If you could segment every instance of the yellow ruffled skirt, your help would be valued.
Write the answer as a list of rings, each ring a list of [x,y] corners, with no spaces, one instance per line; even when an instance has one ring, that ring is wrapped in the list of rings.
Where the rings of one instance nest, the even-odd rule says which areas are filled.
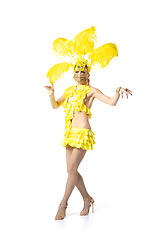
[[[72,127],[72,128],[70,132],[68,137],[64,139],[61,145],[65,147],[68,145],[73,146],[71,147],[81,148],[85,150],[93,150],[93,144],[95,144],[95,140],[94,136],[95,134],[89,129],[82,128],[76,127]]]

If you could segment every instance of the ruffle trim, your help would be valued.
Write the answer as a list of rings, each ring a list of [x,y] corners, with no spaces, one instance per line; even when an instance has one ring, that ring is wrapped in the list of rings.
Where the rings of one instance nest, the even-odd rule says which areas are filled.
[[[67,96],[72,97],[74,93],[81,93],[81,96],[82,94],[84,98],[87,92],[88,93],[92,90],[86,85],[79,85],[78,87],[74,85],[75,86],[71,86],[67,88],[64,94],[65,98],[69,97]],[[77,91],[76,89],[77,87]]]
[[[71,86],[67,88],[64,94],[65,98],[64,102],[62,104],[63,108],[64,106],[65,118],[65,132],[64,137],[67,138],[72,128],[71,123],[71,119],[75,118],[74,117],[74,111],[82,111],[84,112],[91,118],[92,115],[90,110],[84,103],[84,99],[86,98],[86,94],[90,92],[91,90],[88,86],[84,85],[81,85],[77,87],[77,91],[76,88],[76,86]],[[72,98],[72,101],[68,103],[68,98]]]
[[[65,100],[62,104],[63,108],[64,106],[65,116],[66,119],[70,118],[70,120],[73,116],[73,111],[83,111],[90,116],[89,117],[90,119],[92,115],[90,110],[84,103],[84,99],[86,98],[86,94],[90,92],[91,90],[88,86],[84,85],[79,85],[76,91],[76,86],[72,86],[67,88],[64,94],[65,98]],[[73,98],[71,102],[69,104],[68,102],[68,98]],[[71,113],[67,113],[70,112],[71,110]]]
[[[72,128],[68,137],[64,139],[61,145],[64,147],[66,147],[68,145],[73,146],[71,147],[81,148],[85,150],[93,150],[93,145],[95,144],[95,140],[94,135],[95,135],[92,131],[88,129],[78,128]]]

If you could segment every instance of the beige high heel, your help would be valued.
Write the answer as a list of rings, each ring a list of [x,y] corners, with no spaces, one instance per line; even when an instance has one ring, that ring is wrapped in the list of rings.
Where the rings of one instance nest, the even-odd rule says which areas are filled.
[[[66,213],[64,217],[61,216],[57,214],[55,218],[55,220],[63,220],[66,215]],[[61,204],[59,205],[63,207],[66,209],[68,205],[67,203],[67,205]]]
[[[81,211],[80,216],[85,216],[89,214],[90,207],[92,206],[92,213],[94,213],[94,202],[95,202],[93,198],[91,198],[91,200],[83,203],[89,203],[88,211],[85,213],[84,210]]]

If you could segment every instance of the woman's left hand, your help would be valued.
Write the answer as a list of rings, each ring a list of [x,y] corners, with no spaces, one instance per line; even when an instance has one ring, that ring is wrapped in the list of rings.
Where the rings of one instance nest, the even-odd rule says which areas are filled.
[[[123,98],[123,93],[126,93],[127,100],[128,99],[128,95],[129,93],[132,97],[132,91],[126,88],[121,88],[119,92],[122,98]]]

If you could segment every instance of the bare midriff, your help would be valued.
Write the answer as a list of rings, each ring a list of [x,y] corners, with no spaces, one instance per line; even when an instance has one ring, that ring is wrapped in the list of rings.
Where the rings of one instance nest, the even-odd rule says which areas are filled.
[[[75,111],[74,113],[74,117],[71,121],[72,123],[72,127],[78,127],[82,128],[91,129],[90,123],[89,122],[89,118],[87,114],[84,112],[82,111],[78,112],[80,111]]]

